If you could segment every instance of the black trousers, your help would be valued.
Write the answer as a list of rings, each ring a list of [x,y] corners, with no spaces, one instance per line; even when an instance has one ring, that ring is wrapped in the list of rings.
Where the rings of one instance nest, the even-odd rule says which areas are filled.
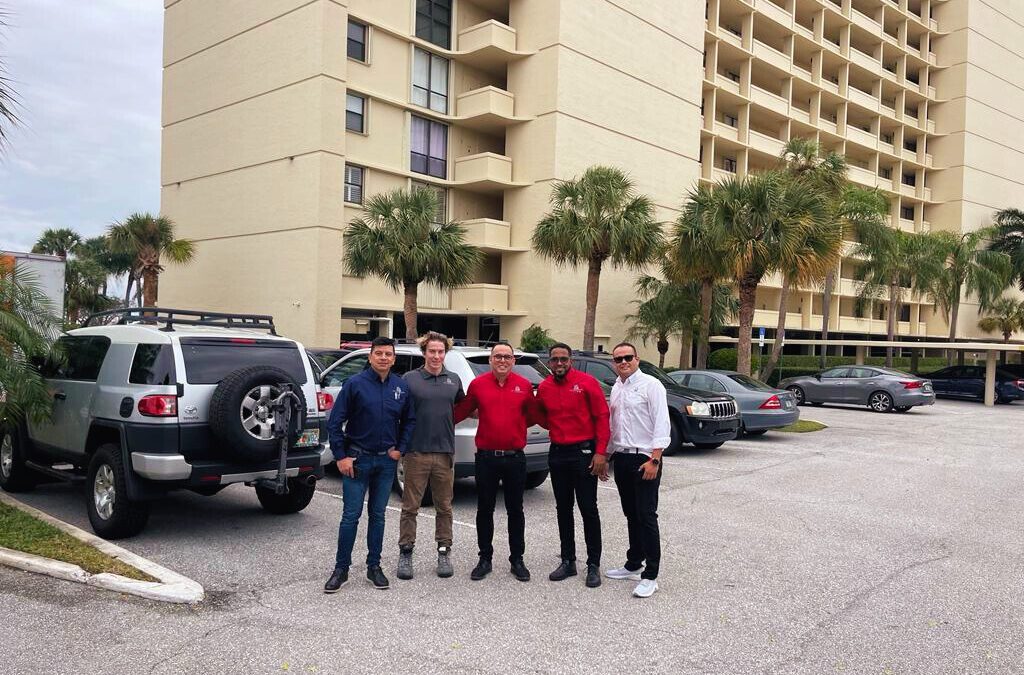
[[[551,482],[555,499],[562,560],[576,561],[574,502],[578,505],[582,517],[587,551],[587,564],[600,565],[602,547],[600,519],[597,502],[598,477],[591,474],[590,464],[594,456],[591,443],[591,452],[584,453],[580,445],[564,446],[552,444],[549,455],[549,465]]]
[[[654,480],[644,480],[639,467],[651,458],[643,454],[613,453],[614,480],[618,490],[624,515],[627,521],[629,546],[625,568],[634,571],[644,567],[642,579],[656,579],[659,572],[661,549],[657,510],[659,488],[663,464]]]
[[[489,559],[493,556],[494,512],[499,484],[503,486],[505,508],[507,513],[510,562],[522,558],[525,551],[525,518],[523,508],[523,498],[526,480],[526,459],[524,453],[520,452],[510,455],[499,456],[480,450],[475,457],[475,477],[478,500],[476,520],[478,544],[480,557]]]

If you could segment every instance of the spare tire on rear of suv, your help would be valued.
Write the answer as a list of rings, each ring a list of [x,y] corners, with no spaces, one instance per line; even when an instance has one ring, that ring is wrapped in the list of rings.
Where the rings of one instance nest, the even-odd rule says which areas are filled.
[[[211,397],[209,413],[209,423],[212,434],[223,447],[224,453],[232,459],[242,462],[264,462],[277,458],[279,451],[278,441],[273,436],[273,416],[270,410],[270,403],[281,394],[279,384],[290,383],[302,403],[302,410],[298,420],[293,420],[293,428],[300,434],[305,425],[306,411],[306,402],[301,388],[288,373],[279,368],[266,366],[250,366],[233,371],[219,383]],[[298,437],[292,437],[291,442],[295,442]]]

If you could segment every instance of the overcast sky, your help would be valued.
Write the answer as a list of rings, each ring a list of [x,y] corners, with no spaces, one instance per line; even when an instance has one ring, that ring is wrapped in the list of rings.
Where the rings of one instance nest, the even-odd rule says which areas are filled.
[[[103,232],[109,224],[136,211],[159,212],[159,166],[162,18],[162,3],[157,0],[0,0],[0,4],[9,12],[8,26],[0,40],[0,51],[21,102],[22,127],[13,129],[10,146],[0,158],[0,249],[27,251],[46,227],[70,227],[89,237]]]

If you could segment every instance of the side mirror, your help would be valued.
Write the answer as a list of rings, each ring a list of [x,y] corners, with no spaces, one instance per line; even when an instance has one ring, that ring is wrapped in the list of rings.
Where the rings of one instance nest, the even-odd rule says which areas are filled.
[[[603,379],[604,383],[610,386],[614,386],[615,382],[615,377],[607,377]]]
[[[822,378],[822,374],[820,373],[816,373],[814,377],[815,377],[816,380],[820,381]]]

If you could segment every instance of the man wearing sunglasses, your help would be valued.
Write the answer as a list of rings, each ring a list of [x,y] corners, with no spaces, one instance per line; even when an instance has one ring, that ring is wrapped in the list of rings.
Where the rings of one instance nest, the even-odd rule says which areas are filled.
[[[638,581],[633,593],[636,597],[647,598],[656,592],[660,561],[660,536],[657,513],[658,493],[662,469],[661,460],[663,449],[671,443],[666,389],[657,379],[639,370],[639,359],[635,346],[624,342],[615,346],[612,351],[614,366],[618,376],[611,393],[611,448],[615,482],[627,522],[629,546],[624,567],[605,571],[610,579],[626,579]]]
[[[513,372],[515,357],[511,345],[499,342],[492,347],[489,359],[491,371],[476,378],[470,383],[464,399],[456,404],[454,419],[456,424],[477,411],[479,421],[476,435],[475,476],[478,500],[476,523],[480,561],[471,573],[471,580],[481,580],[492,571],[494,511],[498,486],[502,484],[508,524],[511,572],[519,581],[530,581],[530,573],[524,563],[525,541],[525,521],[523,502],[527,474],[524,450],[527,438],[527,429],[533,423],[535,405],[532,385],[526,378]]]
[[[607,480],[606,448],[609,440],[609,411],[602,389],[595,378],[572,368],[571,348],[562,342],[549,347],[548,365],[552,373],[539,385],[537,393],[537,408],[540,424],[549,429],[551,441],[549,457],[550,477],[555,498],[560,545],[561,564],[548,576],[551,581],[560,581],[577,574],[576,559],[574,501],[578,503],[583,522],[587,554],[586,586],[592,588],[600,585],[601,530],[597,501],[597,480]]]

